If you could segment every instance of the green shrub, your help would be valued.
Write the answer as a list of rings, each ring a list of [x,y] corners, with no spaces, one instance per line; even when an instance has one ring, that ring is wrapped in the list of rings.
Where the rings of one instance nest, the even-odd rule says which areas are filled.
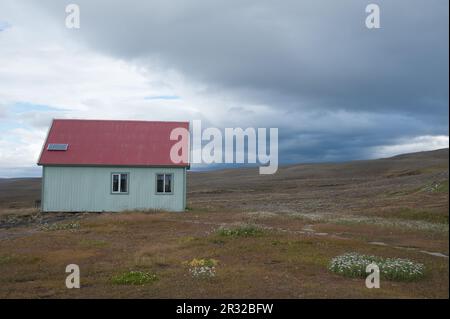
[[[360,277],[364,278],[368,276],[366,269],[367,265],[374,263],[380,268],[380,278],[383,279],[397,281],[412,281],[420,279],[424,276],[425,268],[423,264],[413,262],[407,259],[393,258],[385,258],[354,253],[348,253],[332,259],[329,266],[329,270],[335,273],[348,277]]]
[[[219,228],[217,232],[218,234],[222,236],[233,237],[253,237],[258,236],[263,234],[263,229],[254,225],[241,225],[243,226],[238,226],[233,228],[223,227]]]
[[[82,239],[80,242],[80,243],[82,246],[99,248],[104,247],[108,245],[108,242],[102,240],[88,239]]]
[[[80,226],[79,222],[71,222],[67,223],[61,223],[47,224],[47,223],[42,225],[41,228],[46,231],[66,230],[70,230],[71,231],[76,230],[80,228]]]
[[[440,211],[432,211],[415,209],[413,208],[404,207],[400,208],[390,211],[385,211],[374,214],[375,216],[390,219],[397,219],[411,221],[422,221],[432,223],[445,224],[449,224],[449,219],[448,212]]]
[[[34,256],[16,255],[0,255],[0,265],[13,264],[33,264],[41,261],[42,260],[38,257]]]
[[[424,190],[430,192],[437,192],[439,193],[444,192],[448,193],[449,191],[449,181],[447,180],[439,182],[433,182],[429,184],[424,187]]]
[[[449,181],[447,180],[445,181],[444,181],[440,183],[439,184],[436,188],[435,191],[438,192],[447,192],[448,194],[449,190]]]
[[[116,276],[112,278],[112,282],[115,284],[124,285],[141,285],[152,282],[153,282],[159,279],[158,278],[155,274],[147,273],[149,272],[135,271],[129,271],[122,274]]]

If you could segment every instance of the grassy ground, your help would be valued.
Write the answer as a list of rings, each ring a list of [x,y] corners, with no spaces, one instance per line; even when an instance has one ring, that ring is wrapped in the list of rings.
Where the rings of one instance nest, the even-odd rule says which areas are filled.
[[[448,151],[419,157],[402,157],[389,160],[290,167],[281,169],[279,174],[267,178],[259,176],[254,170],[192,174],[189,178],[188,212],[180,214],[161,212],[139,212],[88,214],[42,214],[27,205],[35,195],[20,196],[14,192],[14,207],[8,206],[8,199],[0,185],[3,207],[0,212],[0,297],[5,298],[185,298],[412,298],[449,298],[448,231]],[[424,279],[411,282],[381,281],[381,289],[366,289],[364,279],[346,277],[330,272],[328,268],[331,258],[350,252],[387,258],[406,258],[425,265],[426,270]],[[195,258],[216,260],[215,276],[210,278],[195,278],[190,275],[188,263]],[[66,289],[65,284],[65,266],[72,263],[80,265],[81,289]]]

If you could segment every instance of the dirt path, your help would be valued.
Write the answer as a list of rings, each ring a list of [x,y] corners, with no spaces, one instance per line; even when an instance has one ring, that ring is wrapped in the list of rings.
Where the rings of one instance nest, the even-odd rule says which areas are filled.
[[[313,229],[313,225],[307,225],[301,230],[291,230],[278,227],[274,227],[258,224],[256,223],[255,225],[263,229],[284,232],[292,234],[300,234],[310,236],[328,237],[332,238],[345,240],[349,238],[341,236],[337,234],[322,232],[317,232]],[[432,252],[412,247],[404,247],[400,246],[392,245],[382,242],[369,241],[365,244],[371,245],[375,245],[389,247],[402,250],[416,251],[430,256],[438,257],[447,259],[450,257],[440,252]],[[174,222],[189,223],[207,225],[211,225],[219,227],[226,227],[235,226],[240,223],[215,222],[203,221],[184,219],[170,219],[170,218],[166,219]]]

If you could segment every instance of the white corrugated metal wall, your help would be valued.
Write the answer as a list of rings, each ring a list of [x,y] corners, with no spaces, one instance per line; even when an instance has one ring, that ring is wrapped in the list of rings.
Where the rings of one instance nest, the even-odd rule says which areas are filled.
[[[43,171],[42,211],[70,211],[74,212],[89,211],[95,212],[104,211],[112,211],[158,209],[173,211],[184,211],[186,191],[185,187],[186,172],[185,168],[159,168],[153,167],[149,168],[137,167],[84,167],[54,166],[44,166]],[[129,173],[129,189],[128,194],[111,194],[111,173],[122,173]],[[156,194],[156,176],[160,173],[173,173],[173,194]]]

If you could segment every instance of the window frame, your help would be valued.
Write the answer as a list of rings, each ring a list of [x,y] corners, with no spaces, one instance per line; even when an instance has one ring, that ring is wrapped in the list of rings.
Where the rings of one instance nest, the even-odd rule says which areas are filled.
[[[158,195],[172,195],[174,192],[174,173],[156,173],[155,176],[155,194]],[[170,192],[166,192],[165,190],[166,180],[166,176],[169,175],[171,176],[171,190]],[[161,176],[159,175],[163,175],[163,192],[158,192],[158,176]]]
[[[130,180],[130,176],[129,172],[112,172],[111,175],[111,182],[110,193],[114,195],[128,195],[129,193]],[[125,192],[120,192],[121,186],[122,175],[126,175],[127,176],[126,181],[127,179],[127,191]],[[114,185],[114,176],[117,175],[119,176],[118,183],[118,191],[114,191],[113,189]]]

